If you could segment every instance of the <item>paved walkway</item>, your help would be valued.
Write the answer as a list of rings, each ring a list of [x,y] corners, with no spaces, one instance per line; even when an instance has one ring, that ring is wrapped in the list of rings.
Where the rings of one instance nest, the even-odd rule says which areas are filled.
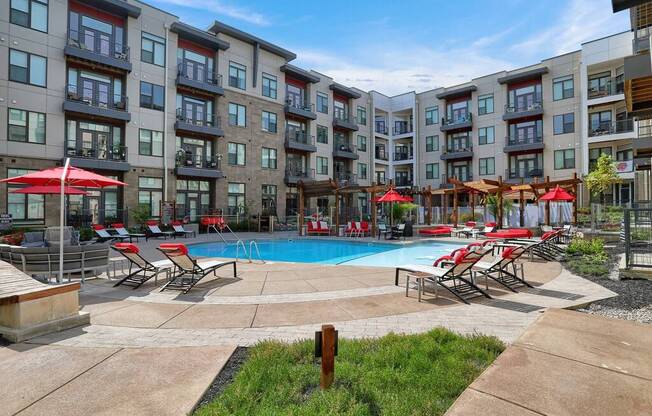
[[[452,416],[481,414],[490,416],[525,415],[591,415],[595,416],[630,415],[652,415],[652,326],[628,321],[603,318],[565,310],[549,309],[477,379],[469,387],[457,400],[445,415]]]

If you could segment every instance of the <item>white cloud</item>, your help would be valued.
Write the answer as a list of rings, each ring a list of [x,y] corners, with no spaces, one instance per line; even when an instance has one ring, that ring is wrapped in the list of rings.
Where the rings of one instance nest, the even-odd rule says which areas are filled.
[[[157,2],[171,4],[182,7],[186,7],[209,12],[212,14],[222,15],[230,17],[234,19],[261,26],[266,26],[270,24],[269,20],[263,14],[244,8],[231,5],[219,0],[157,0]]]

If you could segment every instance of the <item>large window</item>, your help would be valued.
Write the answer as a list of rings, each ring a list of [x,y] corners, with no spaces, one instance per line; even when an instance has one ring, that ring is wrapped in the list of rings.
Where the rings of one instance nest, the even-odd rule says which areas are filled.
[[[574,88],[573,75],[563,77],[557,78],[553,80],[553,100],[560,100],[574,97]]]
[[[438,111],[438,107],[436,106],[434,107],[430,107],[426,108],[425,113],[425,121],[426,125],[430,125],[438,123],[439,114]]]
[[[358,106],[357,109],[357,120],[358,124],[362,125],[366,125],[367,123],[367,113],[366,108],[362,106]]]
[[[489,144],[491,144],[495,142],[495,131],[494,126],[490,126],[492,127],[488,127],[480,128],[478,130],[478,141],[480,145]]]
[[[239,126],[243,127],[246,126],[246,107],[243,105],[233,103],[229,103],[229,124],[233,126]]]
[[[367,140],[366,136],[358,135],[357,140],[358,138],[358,145],[357,143],[358,149],[356,150],[360,151],[365,152],[367,151]]]
[[[160,66],[165,66],[165,39],[142,31],[141,48],[141,60],[144,62]]]
[[[160,131],[156,131],[145,129],[140,129],[139,134],[139,154],[149,156],[163,156],[163,133]]]
[[[46,87],[47,71],[47,59],[44,57],[12,49],[9,49],[9,79],[12,81],[24,83],[42,87]]]
[[[262,150],[261,164],[262,168],[271,169],[277,169],[277,150],[273,148],[269,148],[263,147]]]
[[[44,214],[45,208],[44,195],[34,194],[22,194],[7,192],[7,213],[12,215],[13,221],[43,221],[45,216]],[[11,178],[36,171],[24,169],[10,168],[7,171],[7,177]],[[8,185],[8,191],[21,188],[23,186]]]
[[[478,97],[478,114],[480,115],[489,114],[494,112],[494,98],[493,94],[487,94]]]
[[[262,95],[273,99],[277,99],[277,78],[274,76],[269,74],[263,73],[262,76]]]
[[[435,179],[439,178],[439,163],[428,163],[430,164],[426,164],[426,179]]]
[[[11,141],[45,144],[45,129],[46,123],[45,118],[45,114],[41,113],[9,108],[8,111],[8,140]]]
[[[26,27],[43,32],[48,32],[48,0],[11,0],[10,13],[10,19],[11,23]]]
[[[317,101],[316,103],[317,111],[321,113],[328,114],[328,95],[324,93],[318,92],[317,93]]]
[[[328,175],[328,158],[324,157],[317,156],[316,159],[316,168],[317,174]]]
[[[277,197],[277,185],[269,185],[263,184],[261,191],[262,196],[261,203],[262,211],[267,214],[276,215]]]
[[[612,156],[612,147],[600,147],[598,148],[593,148],[589,149],[589,171],[594,170],[597,165],[597,162],[600,156],[605,155]]]
[[[228,212],[229,215],[235,215],[241,211],[243,211],[246,203],[245,200],[245,183],[228,183],[228,194],[227,198]]]
[[[359,179],[367,179],[367,164],[363,163],[358,163],[358,175]]]
[[[439,149],[439,137],[440,136],[437,135],[433,136],[427,136],[426,139],[426,152],[431,152],[440,150]]]
[[[327,144],[328,142],[328,128],[324,126],[318,125],[317,126],[317,142],[320,143]]]
[[[246,66],[233,62],[229,62],[229,86],[232,87],[244,90],[246,89]]]
[[[211,201],[210,182],[208,181],[185,179],[176,179],[176,212],[177,218],[187,217],[193,222],[198,220],[200,215],[210,213]]]
[[[566,113],[568,114],[555,115],[553,119],[553,130],[555,135],[570,133],[574,133],[574,113]]]
[[[554,164],[556,170],[561,169],[571,169],[575,168],[575,149],[565,149],[563,150],[556,150],[554,153]]]
[[[481,176],[484,175],[494,175],[495,173],[495,158],[493,157],[490,157],[486,158],[480,158],[479,161],[479,173]]]
[[[150,216],[155,217],[160,216],[160,207],[162,198],[163,178],[145,177],[139,177],[138,184],[139,184],[138,197],[139,205],[145,207],[149,210]]]
[[[246,163],[246,148],[245,144],[229,142],[228,145],[228,164],[233,165],[244,166]]]
[[[164,87],[146,82],[141,81],[140,96],[140,107],[147,108],[162,111],[164,110]]]
[[[277,117],[276,113],[269,112],[265,111],[262,111],[262,130],[268,132],[273,133],[277,133]]]

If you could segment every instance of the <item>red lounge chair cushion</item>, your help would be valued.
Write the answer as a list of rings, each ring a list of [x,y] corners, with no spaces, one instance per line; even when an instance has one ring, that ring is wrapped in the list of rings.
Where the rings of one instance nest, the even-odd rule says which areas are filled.
[[[362,221],[361,224],[361,229],[364,231],[368,231],[369,229],[369,223],[365,221]]]
[[[112,227],[117,229],[118,228],[124,228],[124,224],[120,223],[114,223],[113,222]]]
[[[490,238],[532,238],[532,231],[525,229],[510,229],[508,230],[502,230],[497,232],[487,233],[484,235]]]
[[[437,235],[450,234],[451,230],[451,229],[447,227],[443,227],[439,228],[435,227],[437,228],[433,228],[423,229],[419,230],[419,234],[430,235]]]
[[[453,256],[453,260],[456,265],[463,263],[465,257],[468,252],[466,249],[460,249],[460,250],[456,252]]]
[[[146,225],[158,225],[158,221],[156,220],[147,220],[146,223]]]
[[[469,221],[465,223],[465,226],[470,227],[474,227],[476,224],[476,222],[474,221]]]
[[[465,247],[469,250],[474,247],[483,247],[483,243],[481,242],[474,242],[469,244]]]
[[[548,231],[550,232],[546,232],[542,235],[541,239],[544,240],[544,241],[549,239],[554,236],[554,235],[558,233],[555,231]]]
[[[494,244],[497,243],[497,240],[496,240],[490,239],[492,240],[487,240],[482,243],[483,248],[484,247],[490,244]]]
[[[172,225],[174,226],[183,225],[183,221],[175,220],[176,221],[172,221],[171,224]]]
[[[103,230],[105,227],[103,225],[97,224],[92,224],[92,228],[95,230]]]
[[[159,248],[164,251],[169,255],[173,256],[188,255],[188,250],[185,244],[177,243],[164,243],[160,244]]]
[[[485,223],[485,227],[495,227],[496,225],[496,223],[494,222],[487,222],[489,223]]]
[[[135,244],[131,243],[120,242],[113,245],[113,247],[114,247],[120,251],[137,254],[138,252],[139,254],[139,249]]]

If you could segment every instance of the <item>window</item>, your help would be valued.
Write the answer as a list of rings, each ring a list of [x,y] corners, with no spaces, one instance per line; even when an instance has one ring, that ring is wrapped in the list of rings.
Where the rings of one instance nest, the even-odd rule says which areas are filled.
[[[490,157],[488,158],[480,158],[479,161],[479,174],[482,175],[494,175],[495,173],[495,159],[494,157]]]
[[[141,60],[144,62],[160,66],[165,66],[165,39],[142,31],[141,46]]]
[[[164,110],[164,87],[146,82],[141,81],[140,94],[140,107],[147,108],[162,111]]]
[[[246,66],[233,62],[229,62],[229,86],[232,87],[244,90],[246,89]]]
[[[489,144],[493,144],[495,141],[495,130],[493,126],[490,127],[478,128],[478,141],[480,145]]]
[[[9,80],[29,84],[42,87],[46,87],[47,69],[47,59],[44,57],[16,50],[10,49],[9,54]]]
[[[45,144],[45,115],[46,114],[9,108],[8,111],[8,140],[11,141]]]
[[[321,113],[328,114],[328,95],[320,92],[317,92],[317,100],[316,104],[317,108],[317,111]]]
[[[494,98],[493,94],[483,95],[478,97],[478,115],[490,114],[494,112]]]
[[[570,133],[574,133],[574,113],[566,113],[568,114],[555,115],[553,119],[553,130],[555,135]]]
[[[571,169],[575,168],[575,149],[566,149],[564,150],[556,150],[554,153],[555,169]]]
[[[616,160],[619,161],[628,161],[633,160],[633,149],[624,149],[626,150],[617,151],[616,154]]]
[[[316,168],[317,174],[328,175],[328,158],[324,157],[317,156],[316,159]]]
[[[268,111],[262,111],[262,130],[268,132],[273,133],[277,133],[277,117],[276,113],[266,112]]]
[[[426,164],[426,179],[435,179],[439,178],[439,163],[428,163],[430,164]]]
[[[245,144],[229,142],[228,145],[228,161],[229,165],[233,165],[244,166],[246,163],[246,148]]]
[[[437,124],[438,122],[439,115],[438,114],[438,107],[436,106],[432,107],[426,108],[425,113],[425,121],[426,125],[428,125]]]
[[[359,179],[367,179],[367,164],[363,163],[358,163],[358,175]]]
[[[318,125],[317,126],[317,142],[320,143],[327,144],[328,142],[328,128],[324,126]]]
[[[358,124],[362,125],[366,125],[367,123],[367,115],[366,108],[358,105],[357,110],[357,118]]]
[[[139,184],[138,199],[139,205],[148,208],[150,216],[155,217],[160,216],[160,203],[162,199],[162,192],[163,182],[162,178],[144,177],[139,177]]]
[[[160,131],[156,131],[145,129],[140,129],[139,134],[139,154],[149,156],[163,156],[163,133]]]
[[[440,150],[439,149],[439,137],[440,136],[437,135],[433,136],[427,136],[426,139],[426,152],[431,152]]]
[[[261,164],[262,168],[271,169],[277,169],[277,150],[273,148],[268,148],[262,147],[262,155]]]
[[[229,124],[233,126],[239,126],[243,127],[246,126],[246,108],[245,106],[233,103],[229,103]]]
[[[265,213],[274,215],[276,213],[277,185],[268,185],[262,184],[262,211]]]
[[[245,183],[228,183],[227,208],[229,215],[234,215],[244,210],[245,202]]]
[[[600,156],[605,155],[612,156],[612,147],[601,147],[597,148],[593,148],[589,149],[589,172],[595,169],[598,160]]]
[[[554,79],[553,82],[553,100],[560,100],[570,98],[572,98],[574,94],[574,90],[573,75],[563,77]]]
[[[26,27],[43,32],[48,32],[48,11],[47,0],[11,0],[10,13],[10,19],[11,23]]]
[[[262,95],[273,99],[277,99],[277,78],[274,76],[269,74],[263,73],[262,76]]]
[[[44,221],[45,202],[44,195],[34,194],[22,194],[7,192],[7,213],[12,215],[13,221]],[[7,171],[7,178],[23,175],[28,173],[35,172],[35,170],[19,169],[10,167]],[[23,186],[8,185],[8,190],[18,189]]]
[[[366,152],[367,150],[367,138],[364,136],[358,135],[357,140],[358,138],[358,150],[361,151]]]

